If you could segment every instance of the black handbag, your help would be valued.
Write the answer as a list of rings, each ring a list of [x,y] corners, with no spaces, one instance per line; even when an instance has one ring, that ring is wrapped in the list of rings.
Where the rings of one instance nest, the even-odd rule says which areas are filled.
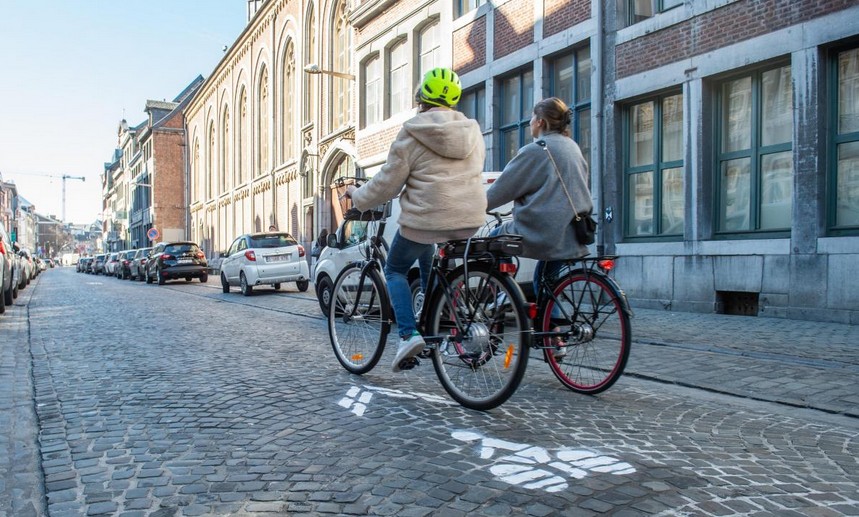
[[[595,235],[597,222],[593,217],[591,212],[586,212],[580,213],[576,210],[571,197],[564,182],[554,159],[544,141],[539,143],[546,152],[554,167],[555,172],[572,208],[574,216],[571,222],[577,241],[581,244],[588,245],[595,243]]]

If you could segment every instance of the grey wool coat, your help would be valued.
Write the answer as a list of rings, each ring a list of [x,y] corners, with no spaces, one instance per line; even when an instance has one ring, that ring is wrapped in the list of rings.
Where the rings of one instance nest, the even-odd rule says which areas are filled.
[[[492,210],[513,200],[513,219],[504,223],[501,228],[502,233],[517,234],[523,237],[524,257],[542,260],[559,260],[582,257],[588,254],[588,248],[577,241],[572,227],[573,211],[546,150],[551,152],[578,213],[590,213],[593,208],[590,192],[587,186],[588,166],[576,142],[560,133],[545,133],[539,140],[545,142],[545,148],[536,142],[523,146],[487,192],[488,210]]]

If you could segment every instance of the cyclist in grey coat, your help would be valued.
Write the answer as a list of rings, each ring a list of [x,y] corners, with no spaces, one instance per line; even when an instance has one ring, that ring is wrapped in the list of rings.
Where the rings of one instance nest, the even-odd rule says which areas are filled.
[[[492,210],[513,200],[513,219],[505,222],[497,233],[522,235],[523,239],[523,256],[540,260],[535,271],[535,284],[546,267],[548,274],[555,274],[565,259],[582,257],[588,254],[588,248],[577,241],[572,224],[573,210],[559,179],[560,175],[578,213],[591,213],[593,206],[587,183],[588,167],[579,147],[570,137],[571,111],[561,99],[554,97],[542,100],[535,105],[530,123],[531,134],[536,141],[521,148],[487,192],[488,210]],[[548,153],[557,165],[557,171]]]

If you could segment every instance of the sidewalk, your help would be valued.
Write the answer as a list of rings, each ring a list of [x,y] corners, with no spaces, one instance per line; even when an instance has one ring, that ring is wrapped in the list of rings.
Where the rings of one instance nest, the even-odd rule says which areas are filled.
[[[638,309],[632,321],[632,350],[626,370],[627,375],[734,395],[855,417],[859,417],[859,326],[772,318],[672,312]]]

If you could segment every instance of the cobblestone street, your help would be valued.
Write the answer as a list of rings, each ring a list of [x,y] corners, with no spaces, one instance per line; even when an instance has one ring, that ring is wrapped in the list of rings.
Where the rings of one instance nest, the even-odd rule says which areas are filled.
[[[627,374],[608,392],[589,398],[564,389],[538,357],[533,355],[523,385],[505,405],[484,414],[459,407],[442,389],[429,362],[403,375],[389,372],[390,350],[376,369],[363,377],[349,375],[335,360],[315,297],[286,283],[280,293],[260,288],[253,297],[222,293],[215,277],[207,284],[179,281],[160,286],[79,274],[68,268],[47,271],[25,290],[0,320],[0,403],[0,516],[49,515],[53,517],[87,515],[168,516],[215,515],[592,515],[859,515],[859,428],[855,362],[836,351],[856,347],[854,327],[813,324],[800,339],[809,345],[808,358],[781,363],[765,332],[756,338],[748,329],[712,342],[700,329],[672,330],[677,321],[660,324],[666,335],[637,330],[672,313],[638,313],[633,320],[633,349]],[[793,321],[744,318],[737,325],[797,326]],[[821,389],[808,395],[800,380],[817,378]],[[812,349],[822,327],[841,340],[824,340]],[[689,316],[697,326],[708,322]]]

